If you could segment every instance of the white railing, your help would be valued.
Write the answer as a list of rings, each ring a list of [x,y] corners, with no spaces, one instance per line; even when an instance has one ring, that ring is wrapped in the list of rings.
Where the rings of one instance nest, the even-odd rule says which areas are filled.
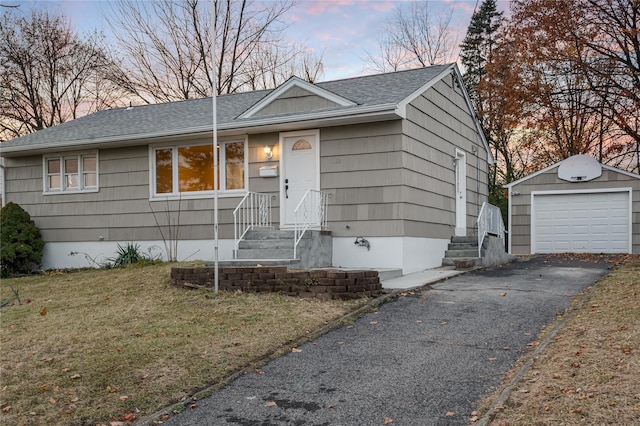
[[[505,235],[505,228],[500,209],[493,205],[484,202],[481,209],[477,220],[478,232],[478,245],[479,257],[481,257],[482,244],[486,236],[490,234],[494,235],[501,239],[504,243]]]
[[[239,244],[249,230],[259,227],[268,228],[272,228],[271,213],[271,201],[274,196],[270,194],[257,193],[253,192],[248,192],[233,212],[234,222],[234,258],[236,258]]]
[[[294,233],[294,245],[293,258],[297,259],[297,247],[305,232],[312,228],[326,229],[327,225],[327,209],[329,194],[324,192],[312,190],[307,190],[298,204],[294,211],[294,218],[295,222]]]

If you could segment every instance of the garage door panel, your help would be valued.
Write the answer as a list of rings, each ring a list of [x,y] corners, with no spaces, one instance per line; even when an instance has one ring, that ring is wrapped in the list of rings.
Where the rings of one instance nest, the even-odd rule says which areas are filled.
[[[532,243],[534,251],[538,253],[578,252],[583,253],[627,253],[629,249],[630,230],[629,225],[629,192],[598,192],[596,193],[559,194],[540,194],[534,195],[534,204],[532,208],[534,224]]]
[[[609,231],[614,234],[625,237],[628,232],[628,227],[623,225],[610,225],[609,227]]]

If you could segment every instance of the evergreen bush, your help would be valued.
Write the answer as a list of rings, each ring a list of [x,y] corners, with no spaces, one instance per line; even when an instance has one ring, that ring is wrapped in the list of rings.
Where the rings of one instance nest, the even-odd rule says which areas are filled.
[[[39,267],[41,262],[44,243],[39,230],[30,216],[24,209],[17,204],[10,202],[0,210],[0,275],[4,277],[16,274],[23,274],[32,272],[35,268]]]

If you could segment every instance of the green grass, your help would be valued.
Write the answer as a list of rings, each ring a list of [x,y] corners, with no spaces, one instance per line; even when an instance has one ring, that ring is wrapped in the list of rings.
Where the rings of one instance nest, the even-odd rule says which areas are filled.
[[[197,391],[219,383],[231,374],[248,366],[252,361],[287,348],[294,342],[360,306],[367,301],[327,301],[305,300],[279,295],[233,294],[173,288],[169,283],[169,265],[148,265],[123,269],[82,271],[2,280],[0,287],[0,300],[13,298],[10,286],[18,290],[22,305],[16,302],[0,310],[0,337],[1,347],[0,424],[46,424],[69,425],[102,424],[142,417],[190,396]]]

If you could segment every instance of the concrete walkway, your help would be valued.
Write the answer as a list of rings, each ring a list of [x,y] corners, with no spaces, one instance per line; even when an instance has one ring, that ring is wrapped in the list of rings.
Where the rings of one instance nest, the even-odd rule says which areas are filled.
[[[447,267],[440,268],[430,269],[419,272],[408,274],[401,277],[384,280],[382,282],[383,289],[388,290],[410,290],[421,287],[425,285],[440,281],[444,279],[465,273],[467,271],[460,271]]]
[[[167,426],[201,426],[214,425],[273,426],[286,425],[309,426],[361,426],[390,424],[394,426],[467,425],[478,400],[498,387],[503,376],[528,349],[528,344],[536,340],[543,327],[556,322],[557,315],[568,307],[575,296],[607,274],[607,265],[571,262],[559,258],[537,257],[525,261],[521,260],[499,268],[470,271],[403,295],[354,321],[332,331],[261,367],[261,374],[249,372],[181,413],[162,423]],[[411,288],[434,275],[434,271],[426,272],[394,282],[401,288]]]

